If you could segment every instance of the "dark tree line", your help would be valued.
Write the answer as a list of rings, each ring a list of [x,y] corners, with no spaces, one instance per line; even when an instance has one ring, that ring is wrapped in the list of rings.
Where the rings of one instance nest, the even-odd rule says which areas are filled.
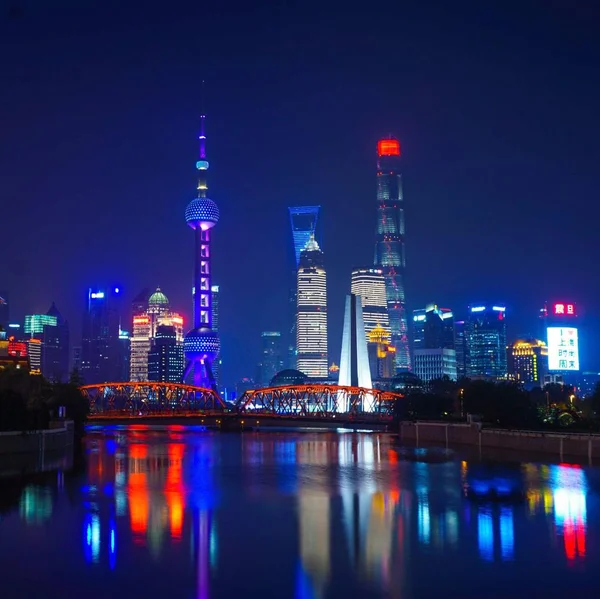
[[[413,390],[407,391],[404,399],[396,403],[396,415],[397,419],[464,420],[470,414],[481,418],[483,422],[489,425],[509,428],[538,429],[570,428],[580,430],[600,430],[600,384],[597,388],[593,396],[584,400],[577,397],[575,388],[566,385],[550,384],[543,388],[535,388],[529,391],[514,382],[494,382],[464,378],[458,381],[453,381],[447,378],[431,381],[426,390]]]
[[[66,418],[74,421],[79,431],[87,418],[89,411],[88,403],[79,390],[80,381],[76,371],[68,383],[51,383],[39,375],[31,375],[25,370],[10,367],[0,370],[0,431],[20,431],[37,430],[47,428],[52,418],[58,417],[59,407],[64,407]]]

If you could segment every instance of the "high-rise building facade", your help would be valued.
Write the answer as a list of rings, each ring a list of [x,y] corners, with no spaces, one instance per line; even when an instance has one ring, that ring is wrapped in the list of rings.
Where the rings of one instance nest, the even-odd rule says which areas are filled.
[[[455,340],[454,319],[452,311],[447,308],[440,308],[434,304],[428,304],[426,308],[413,311],[413,348],[415,352],[421,349],[455,349]]]
[[[468,307],[468,316],[465,327],[465,337],[467,349],[467,377],[481,377],[495,379],[504,379],[507,375],[507,353],[506,320],[505,316],[506,308],[503,304],[489,305],[475,304]]]
[[[327,296],[326,273],[324,266],[324,255],[312,235],[301,253],[299,267],[297,273],[297,318],[296,335],[297,357],[297,369],[312,379],[327,379],[328,375],[327,304]]]
[[[526,385],[531,385],[542,386],[545,376],[548,372],[548,347],[543,341],[532,339],[519,339],[512,344],[508,350],[508,372],[517,381]]]
[[[394,377],[395,371],[395,355],[396,349],[391,345],[389,332],[380,326],[376,326],[369,333],[367,348],[369,358],[369,362],[372,380],[390,379]]]
[[[153,340],[153,344],[148,356],[148,380],[154,382],[162,382],[181,383],[185,365],[181,329],[173,325],[158,324]]]
[[[375,327],[380,327],[387,332],[388,337],[390,337],[390,331],[389,318],[387,306],[385,281],[382,268],[367,267],[369,268],[357,268],[353,269],[351,277],[351,293],[361,298],[362,312],[365,331],[365,337],[368,342],[370,333]]]
[[[149,355],[154,344],[158,326],[172,327],[175,335],[176,343],[183,344],[183,318],[177,313],[170,310],[168,297],[158,287],[155,292],[149,296],[147,305],[143,311],[138,311],[144,306],[140,303],[136,306],[137,312],[133,317],[133,325],[132,334],[129,340],[130,346],[130,381],[143,382],[156,379],[149,379]]]
[[[271,381],[276,374],[284,369],[281,332],[275,331],[266,331],[261,333],[261,358],[257,367],[256,384],[260,387],[268,387]]]
[[[457,380],[467,376],[467,358],[468,354],[465,331],[465,320],[455,321],[454,329],[457,372]]]
[[[123,381],[122,365],[121,352],[122,347],[119,341],[120,311],[121,290],[117,287],[103,289],[89,288],[87,295],[86,308],[83,315],[81,353],[81,367],[80,374],[86,384]]]
[[[296,206],[288,208],[289,212],[292,236],[293,250],[293,263],[292,274],[290,282],[289,299],[289,323],[290,321],[289,334],[286,339],[287,345],[287,368],[296,369],[297,355],[296,341],[297,333],[296,329],[297,321],[297,273],[299,266],[301,253],[312,235],[316,237],[316,229],[320,208],[320,206]]]
[[[220,354],[220,339],[218,333],[213,329],[212,286],[212,255],[211,230],[218,223],[220,214],[216,203],[207,197],[207,172],[209,168],[206,151],[205,116],[202,113],[199,140],[199,160],[195,163],[199,174],[197,189],[197,197],[188,204],[185,211],[185,220],[189,227],[193,229],[195,244],[194,255],[193,298],[193,327],[184,337],[184,351],[186,362],[184,377],[198,387],[209,388],[218,392],[212,366]]]
[[[53,302],[46,315],[54,317],[55,321],[55,325],[45,325],[43,331],[42,366],[42,373],[45,378],[51,381],[58,382],[67,382],[69,375],[70,334],[68,321],[65,320]]]
[[[7,291],[0,291],[0,328],[6,332],[10,321],[9,302],[9,297]]]
[[[457,380],[456,357],[455,349],[436,348],[438,349],[422,349],[414,351],[414,367],[413,372],[422,382],[427,383],[437,379],[448,378],[452,380]]]
[[[397,139],[390,138],[378,141],[377,182],[377,218],[375,256],[374,265],[381,268],[384,276],[392,345],[396,348],[396,369],[401,370],[409,370],[411,365],[407,320],[404,282],[405,272],[405,231],[402,184],[400,169],[400,145]]]
[[[211,285],[212,309],[212,330],[219,333],[219,309],[220,285]],[[216,387],[221,390],[222,379],[221,381],[222,361],[222,356],[220,353],[213,363],[213,371]]]

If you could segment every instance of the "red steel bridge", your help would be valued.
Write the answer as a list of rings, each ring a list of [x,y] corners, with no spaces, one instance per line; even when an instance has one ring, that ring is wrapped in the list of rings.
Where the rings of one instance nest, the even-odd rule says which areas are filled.
[[[246,391],[235,403],[227,403],[213,390],[175,383],[145,382],[125,382],[82,386],[81,391],[90,403],[90,415],[99,417],[114,415],[134,417],[157,415],[167,416],[196,415],[229,415],[234,416],[306,419],[357,419],[387,421],[391,419],[394,405],[404,395],[375,389],[329,385],[301,385],[265,388]]]

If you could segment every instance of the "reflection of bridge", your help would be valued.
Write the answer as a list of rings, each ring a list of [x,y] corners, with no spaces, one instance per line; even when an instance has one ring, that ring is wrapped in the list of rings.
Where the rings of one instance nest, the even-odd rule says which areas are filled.
[[[303,385],[268,388],[246,391],[235,404],[226,404],[214,390],[181,384],[154,382],[124,382],[82,386],[81,391],[90,403],[90,413],[95,416],[108,416],[137,417],[141,416],[220,415],[255,417],[321,420],[325,419],[390,420],[395,402],[403,395],[374,389],[328,385]]]

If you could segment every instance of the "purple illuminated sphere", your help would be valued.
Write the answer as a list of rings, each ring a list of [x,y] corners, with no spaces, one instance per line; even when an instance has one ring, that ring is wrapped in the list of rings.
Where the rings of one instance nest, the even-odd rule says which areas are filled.
[[[193,229],[200,227],[203,231],[212,228],[219,220],[220,213],[216,204],[210,198],[195,198],[187,205],[185,212],[185,218],[188,225]]]
[[[190,331],[185,335],[183,343],[186,360],[191,361],[208,359],[212,362],[216,359],[220,351],[220,342],[218,333],[205,327],[200,327]]]

